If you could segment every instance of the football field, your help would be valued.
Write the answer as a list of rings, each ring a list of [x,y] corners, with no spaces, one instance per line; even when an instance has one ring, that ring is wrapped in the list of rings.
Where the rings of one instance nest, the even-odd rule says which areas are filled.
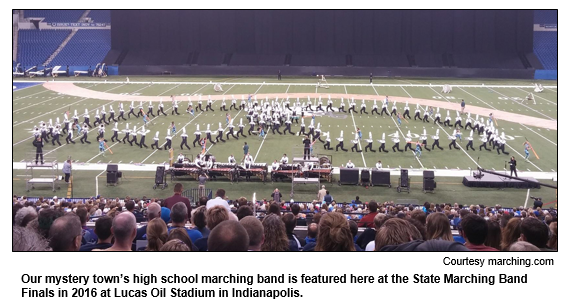
[[[130,77],[128,84],[124,75],[103,79],[56,79],[57,82],[42,83],[13,91],[13,188],[15,194],[41,195],[53,193],[47,189],[37,189],[26,193],[25,188],[25,162],[33,159],[35,149],[32,145],[32,131],[43,122],[55,124],[58,117],[62,124],[65,112],[70,111],[70,121],[76,110],[79,121],[83,123],[85,110],[89,113],[92,127],[96,112],[104,106],[108,117],[111,105],[117,118],[121,102],[127,116],[132,100],[137,111],[142,100],[145,113],[152,100],[154,115],[162,98],[166,115],[151,117],[150,124],[145,125],[147,148],[112,141],[114,121],[105,126],[105,137],[110,150],[99,154],[96,127],[90,130],[87,138],[92,144],[82,144],[76,130],[73,135],[74,144],[66,144],[64,134],[59,138],[62,145],[46,143],[44,151],[47,160],[56,160],[61,163],[70,156],[76,166],[84,166],[85,175],[75,174],[73,197],[88,197],[97,192],[103,195],[124,197],[113,187],[94,186],[102,166],[109,163],[128,164],[147,167],[141,176],[130,174],[132,187],[141,186],[141,196],[131,190],[130,196],[162,197],[161,191],[147,190],[152,187],[153,177],[148,167],[169,162],[169,151],[150,149],[157,131],[161,147],[172,121],[177,127],[172,139],[175,158],[180,152],[189,157],[195,157],[201,150],[199,145],[193,146],[194,134],[198,126],[203,138],[208,125],[213,132],[222,124],[225,142],[207,143],[207,151],[223,163],[231,153],[239,160],[243,157],[242,145],[247,142],[255,162],[269,164],[286,153],[290,158],[301,155],[302,137],[296,134],[272,134],[271,130],[264,138],[248,134],[249,123],[244,110],[221,111],[221,104],[224,97],[228,110],[234,97],[239,105],[243,97],[254,96],[260,103],[267,98],[283,104],[289,96],[290,107],[298,100],[303,103],[310,101],[314,110],[320,96],[325,110],[329,96],[333,102],[334,112],[315,114],[315,127],[319,125],[323,133],[329,133],[333,150],[325,150],[318,140],[314,146],[313,155],[331,157],[333,166],[338,167],[350,160],[359,168],[373,168],[380,159],[384,167],[393,170],[404,168],[414,170],[458,170],[463,176],[450,176],[446,181],[461,183],[462,177],[478,167],[503,172],[507,162],[513,154],[518,162],[519,176],[547,179],[557,177],[557,87],[555,82],[543,82],[544,92],[534,94],[535,102],[524,100],[533,90],[533,82],[511,80],[426,79],[385,78],[376,80],[371,86],[365,78],[327,78],[329,88],[317,87],[315,78],[285,78],[281,81],[265,78]],[[399,127],[395,116],[371,114],[375,100],[381,112],[382,100],[386,95],[389,100],[389,113],[395,100],[397,111],[402,114],[407,101],[412,118],[419,102],[421,118],[427,106],[434,107],[434,113],[439,108],[442,122],[449,115],[453,126],[463,98],[466,103],[466,110],[474,119],[477,114],[487,122],[489,112],[493,112],[499,133],[505,133],[507,155],[478,149],[482,143],[477,133],[472,137],[475,150],[465,149],[470,130],[461,129],[462,141],[458,141],[459,150],[448,148],[453,127],[435,123],[432,115],[429,123],[407,118]],[[415,143],[426,129],[429,149],[438,130],[442,150],[423,151],[419,158],[413,151],[395,152],[391,149],[397,134],[400,139],[400,150],[404,149],[407,134]],[[214,184],[248,194],[258,189],[271,191],[272,186],[254,182],[241,184],[240,188],[232,186],[227,182],[220,181]],[[500,199],[487,199],[477,203],[505,202],[521,205],[525,196],[519,190],[506,190]],[[478,193],[487,189],[473,189],[454,185],[457,194],[451,191],[448,200],[457,197],[478,200],[483,199]],[[143,125],[143,119],[132,116],[125,121],[121,119],[117,124],[119,138],[123,139],[126,126],[140,130]],[[226,113],[231,115],[236,132],[242,119],[245,137],[227,139]],[[195,108],[200,97],[205,108],[209,95],[213,100],[213,111],[197,111],[192,115],[185,111],[191,100]],[[374,152],[351,152],[357,127],[362,131],[362,139],[357,140],[357,148],[361,150],[368,144],[365,140],[372,136]],[[345,104],[345,111],[349,109],[349,99],[354,97],[357,113],[337,112],[342,97]],[[528,139],[538,157],[531,153],[529,162],[525,161],[523,143]],[[190,150],[180,148],[183,127],[187,131]],[[342,131],[346,152],[334,150]],[[172,115],[171,94],[179,102],[178,111],[180,115]],[[385,133],[387,153],[379,152],[380,140]],[[339,188],[339,194],[354,195],[354,187]],[[543,187],[540,192],[555,200],[555,192]],[[452,93],[442,94],[442,84],[453,85]],[[222,84],[223,92],[214,92],[213,85],[217,82]],[[444,189],[431,196],[429,201],[440,201],[437,195],[444,193]],[[292,131],[298,133],[301,127],[294,121]],[[307,116],[304,120],[307,130],[312,118]],[[363,102],[367,113],[358,113]],[[364,192],[374,194],[375,187]],[[462,115],[462,125],[465,125],[466,115]],[[80,178],[91,183],[81,184]]]

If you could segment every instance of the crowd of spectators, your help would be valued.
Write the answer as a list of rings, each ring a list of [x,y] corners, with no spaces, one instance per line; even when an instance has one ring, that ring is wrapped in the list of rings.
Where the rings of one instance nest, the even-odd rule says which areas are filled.
[[[244,197],[229,201],[224,190],[220,188],[213,199],[201,197],[194,206],[182,194],[182,184],[175,184],[173,197],[165,199],[108,199],[98,196],[83,202],[67,202],[56,198],[30,201],[24,197],[13,197],[13,251],[20,251],[269,251],[550,251],[557,250],[557,211],[539,206],[506,208],[496,206],[424,203],[420,206],[396,204],[392,202],[379,203],[375,201],[361,202],[358,197],[348,203],[338,203],[334,201],[316,200],[310,203],[276,202],[264,199],[253,203]]]

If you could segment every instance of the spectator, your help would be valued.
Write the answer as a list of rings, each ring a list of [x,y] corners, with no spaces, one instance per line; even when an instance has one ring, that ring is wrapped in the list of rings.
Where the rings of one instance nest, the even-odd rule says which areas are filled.
[[[498,221],[488,220],[487,222],[488,232],[484,245],[494,248],[498,250],[501,250],[501,230],[500,225]]]
[[[203,196],[199,198],[199,206],[206,206],[208,199],[207,197]]]
[[[291,211],[296,218],[296,225],[299,226],[307,226],[307,223],[303,215],[299,214],[300,212],[300,207],[297,203],[293,203],[291,206]]]
[[[161,252],[177,252],[182,251],[180,252],[190,251],[189,247],[182,241],[178,239],[173,239],[164,244],[160,249]]]
[[[227,220],[222,222],[212,230],[208,242],[208,251],[248,251],[249,245],[249,237],[247,231],[238,221],[232,220]]]
[[[33,225],[36,229],[39,234],[47,240],[49,237],[49,232],[52,225],[55,220],[63,215],[63,211],[49,208],[41,209],[38,215],[38,218],[30,222],[27,227],[31,227]],[[37,227],[36,225],[37,222]]]
[[[327,205],[330,205],[333,200],[333,198],[330,194],[330,191],[326,190],[326,194],[323,198],[323,202],[324,200]]]
[[[308,225],[307,230],[307,234],[305,239],[306,245],[304,246],[302,251],[314,251],[315,246],[317,241],[318,225],[317,223],[312,223]]]
[[[86,224],[89,218],[87,209],[83,206],[78,208],[77,208],[75,212],[76,214],[80,219],[80,220],[82,227],[82,245],[95,243],[98,239],[96,235],[92,229],[88,227],[87,226]]]
[[[538,208],[542,208],[543,204],[542,199],[540,198],[535,198],[533,205],[533,208],[534,210]]]
[[[12,214],[12,221],[13,225],[17,224],[15,223],[17,212],[25,206],[21,205],[23,204],[17,203],[13,205]]]
[[[411,218],[414,219],[418,220],[423,226],[426,226],[426,222],[427,216],[422,210],[416,209],[418,210],[413,210],[410,215]]]
[[[131,200],[130,200],[125,203],[125,207],[129,212],[133,213],[136,218],[137,223],[144,222],[145,220],[144,216],[139,212],[135,210],[135,202]]]
[[[278,216],[282,215],[281,214],[281,209],[278,203],[274,202],[269,206],[268,213],[269,214],[274,214]]]
[[[251,216],[253,215],[253,211],[252,208],[246,205],[242,206],[240,206],[236,212],[236,215],[239,221],[240,220],[247,216]]]
[[[465,246],[469,249],[473,251],[498,251],[497,249],[490,247],[484,245],[488,232],[488,226],[485,219],[477,215],[472,214],[462,218],[461,225],[463,229],[462,234],[466,241]]]
[[[384,223],[377,233],[375,239],[375,251],[380,251],[384,246],[391,245],[398,245],[407,243],[411,241],[418,240],[422,240],[420,232],[410,223],[402,219],[398,218],[391,218]]]
[[[199,239],[202,238],[202,234],[198,230],[192,229],[187,229],[185,226],[188,219],[187,210],[184,203],[179,202],[179,203],[174,204],[171,210],[171,214],[170,216],[172,221],[171,225],[168,229],[169,231],[175,228],[184,228],[192,241],[195,242]]]
[[[207,206],[203,205],[195,209],[193,212],[191,220],[192,220],[192,224],[194,225],[196,230],[197,230],[202,233],[203,238],[207,238],[210,232],[210,231],[206,226],[206,207]]]
[[[365,227],[374,228],[374,219],[377,214],[378,214],[377,210],[378,208],[377,203],[373,200],[371,201],[370,201],[368,205],[369,213],[362,218],[359,223],[358,222],[359,227]]]
[[[211,232],[218,224],[222,222],[230,219],[230,212],[223,206],[217,205],[207,210],[206,215],[206,223],[210,231]],[[198,239],[194,244],[198,247],[199,251],[208,251],[208,239],[210,236]]]
[[[171,240],[177,239],[180,240],[186,244],[190,250],[191,251],[199,251],[198,247],[195,245],[193,243],[188,235],[188,234],[185,228],[173,228],[168,234],[167,242]]]
[[[549,225],[549,227],[551,234],[548,242],[547,245],[548,248],[554,250],[558,250],[558,225],[557,227],[558,223],[556,222],[551,222]]]
[[[410,218],[405,219],[405,220],[412,224],[418,230],[421,235],[421,239],[424,240],[426,240],[427,233],[425,225],[420,223],[418,220]]]
[[[159,204],[155,203],[150,203],[147,208],[147,222],[149,222],[157,218],[161,219],[161,208]],[[146,224],[137,229],[137,235],[135,239],[136,240],[142,240],[146,239],[147,228],[148,224]],[[164,220],[162,221],[166,224]],[[170,211],[169,214],[170,215]],[[170,216],[169,217],[170,220]]]
[[[172,207],[177,203],[183,203],[187,208],[187,216],[191,216],[191,208],[189,199],[181,195],[183,191],[183,187],[181,183],[177,183],[174,187],[174,195],[164,200],[164,206],[172,210]],[[165,223],[169,223],[167,222],[165,221]]]
[[[282,195],[278,188],[276,188],[271,195],[271,199],[272,198],[274,202],[279,202],[277,203],[281,202]]]
[[[523,251],[527,252],[534,251],[541,251],[539,248],[532,244],[528,242],[524,241],[519,241],[514,243],[509,247],[508,251],[516,251],[520,252]]]
[[[375,217],[373,221],[374,225],[374,228],[367,228],[361,235],[361,239],[357,243],[364,246],[361,248],[366,250],[364,251],[374,251],[375,247],[375,238],[377,233],[385,222],[390,218],[394,218],[391,216],[388,217],[384,214],[378,213]]]
[[[449,241],[453,241],[453,239],[449,221],[445,215],[441,213],[430,213],[427,218],[427,240],[436,239],[441,239]]]
[[[82,233],[81,223],[78,216],[70,213],[63,216],[55,220],[51,226],[49,235],[50,239],[49,245],[53,251],[78,251],[81,245]]]
[[[323,201],[324,196],[325,198],[326,192],[325,185],[322,185],[321,190],[318,191],[317,197],[317,201],[320,203],[324,202]]]
[[[30,228],[28,228],[17,226],[13,226],[12,236],[12,240],[13,244],[12,247],[12,251],[51,251],[48,241],[35,231]]]
[[[113,219],[107,216],[102,216],[96,220],[95,224],[95,228],[94,232],[97,237],[97,243],[92,244],[88,244],[82,245],[79,251],[91,251],[94,249],[106,249],[112,246],[113,235],[111,230]]]
[[[113,220],[111,231],[115,238],[113,246],[100,251],[131,251],[132,242],[136,235],[136,226],[137,226],[135,217],[132,213],[128,212],[119,213]]]
[[[158,218],[152,220],[148,223],[146,236],[148,242],[147,246],[145,250],[148,251],[159,251],[166,242],[168,237],[168,231],[167,226],[163,220]]]
[[[201,197],[205,197],[205,184],[207,180],[209,177],[203,172],[201,172],[198,179],[199,183],[198,187],[199,191],[199,196]]]
[[[269,214],[263,219],[262,224],[264,228],[264,242],[261,249],[263,251],[289,251],[289,243],[288,238],[286,234],[285,226],[278,215],[273,214]]]
[[[231,213],[231,209],[226,199],[225,194],[225,190],[223,189],[218,189],[216,192],[216,197],[213,199],[208,200],[207,204],[206,205],[206,209],[208,210],[213,207],[218,205],[223,207],[228,210],[228,213]],[[214,228],[210,228],[211,231]]]
[[[299,240],[294,232],[294,230],[296,226],[296,220],[295,216],[291,213],[287,213],[282,216],[282,222],[283,220],[285,226],[286,232],[289,242],[289,247],[290,251],[300,251],[305,244],[303,240],[301,241]]]
[[[322,214],[318,212],[313,215],[311,223],[314,223],[319,224],[320,220],[322,216]]]
[[[429,240],[427,241],[417,240],[397,245],[388,245],[376,251],[381,251],[385,252],[394,251],[396,252],[401,251],[405,252],[416,251],[423,251],[440,252],[449,251],[453,252],[464,251],[471,251],[463,245],[457,242],[453,242],[444,240]]]
[[[261,251],[262,244],[264,243],[264,229],[261,221],[256,218],[257,217],[251,216],[246,216],[239,221],[242,226],[243,226],[247,233],[249,238],[249,242],[248,251]]]
[[[356,222],[352,220],[349,220],[348,222],[353,239],[356,252],[357,251],[363,251],[361,247],[356,243],[358,231],[358,226]]]
[[[521,223],[521,232],[520,241],[526,241],[532,244],[538,248],[543,251],[549,250],[547,247],[547,243],[549,239],[549,228],[542,222],[536,218],[525,218]]]
[[[502,232],[502,236],[501,249],[503,251],[507,251],[511,245],[512,244],[518,241],[519,238],[521,234],[521,227],[520,229],[521,219],[519,218],[513,218],[511,219],[510,219],[505,227]]]
[[[37,213],[35,208],[31,206],[27,206],[20,209],[16,212],[14,220],[15,220],[15,225],[18,226],[22,227],[26,227],[29,222],[37,218]]]
[[[321,220],[318,227],[318,232],[317,243],[314,251],[355,251],[353,239],[347,220],[341,213],[333,212],[324,215]]]
[[[354,204],[359,205],[363,203],[361,202],[359,196],[357,196],[356,195]]]

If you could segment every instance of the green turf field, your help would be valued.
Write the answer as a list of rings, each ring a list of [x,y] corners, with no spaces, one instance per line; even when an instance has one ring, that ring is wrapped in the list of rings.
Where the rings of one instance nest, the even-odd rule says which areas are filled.
[[[106,83],[100,79],[75,85],[88,89],[108,93],[139,96],[163,96],[166,115],[152,119],[146,139],[148,149],[117,143],[107,142],[114,154],[99,155],[95,141],[96,129],[89,133],[90,145],[82,145],[74,133],[75,145],[65,145],[65,136],[59,138],[63,146],[46,145],[43,152],[61,162],[70,156],[77,162],[92,163],[122,163],[159,164],[168,161],[168,152],[149,149],[157,130],[160,138],[159,145],[163,145],[169,124],[174,121],[178,130],[172,141],[175,152],[193,156],[200,152],[199,147],[192,147],[196,125],[204,132],[208,123],[212,130],[216,130],[220,121],[225,128],[225,112],[219,111],[219,100],[213,103],[214,112],[196,112],[194,117],[184,112],[188,103],[187,96],[203,95],[203,106],[206,106],[207,95],[221,95],[214,91],[212,82],[224,82],[227,108],[231,105],[231,95],[257,94],[260,101],[264,94],[289,93],[322,93],[325,108],[328,93],[375,95],[428,99],[459,104],[461,98],[466,101],[467,107],[476,106],[550,120],[557,120],[557,88],[546,88],[542,94],[535,94],[536,105],[518,101],[533,90],[532,81],[464,79],[379,79],[374,82],[380,86],[348,86],[352,84],[368,83],[368,78],[328,78],[329,84],[341,84],[327,89],[317,88],[312,78],[284,78],[279,85],[267,85],[278,81],[273,78],[254,78],[142,77],[130,76],[130,84]],[[382,160],[385,167],[421,169],[475,169],[477,161],[484,168],[502,171],[509,156],[494,152],[478,151],[480,142],[476,134],[474,140],[475,151],[465,150],[467,131],[463,131],[463,141],[458,144],[463,150],[449,150],[447,136],[453,128],[420,121],[409,120],[397,128],[396,118],[374,116],[370,114],[373,104],[370,100],[367,104],[367,114],[351,114],[335,113],[330,116],[318,116],[315,121],[321,125],[322,131],[330,133],[332,148],[337,144],[336,139],[343,130],[346,149],[350,149],[356,126],[364,133],[359,146],[363,150],[370,131],[374,140],[373,149],[378,150],[382,133],[386,133],[386,147],[390,153],[358,153],[324,150],[320,141],[315,144],[314,155],[332,155],[333,165],[339,166],[350,160],[358,167],[373,167],[378,160]],[[106,104],[109,117],[109,104],[113,105],[117,117],[119,101],[75,97],[50,91],[39,85],[13,92],[13,162],[24,162],[31,158],[34,150],[30,131],[40,122],[59,117],[62,122],[65,110],[77,111],[81,123],[85,109],[90,110],[91,122],[95,120],[95,110]],[[505,133],[507,142],[506,151],[517,158],[519,171],[542,172],[557,172],[557,131],[499,120],[497,128]],[[298,135],[274,135],[270,132],[264,139],[254,136],[237,139],[231,138],[226,143],[208,144],[208,151],[224,162],[231,153],[240,159],[244,142],[250,144],[250,151],[256,162],[270,163],[285,153],[292,159],[295,147],[303,146]],[[462,197],[469,199],[483,199],[481,203],[504,202],[508,205],[514,205],[523,201],[522,191],[500,191],[471,190],[460,185],[438,188],[438,193],[430,196],[415,195],[415,200],[428,197],[434,201],[442,201]],[[395,153],[390,149],[393,144],[389,135],[398,131],[404,149],[404,136],[410,131],[414,140],[422,133],[423,128],[427,130],[429,147],[436,130],[440,128],[440,143],[445,150],[424,151],[419,160],[411,152]],[[120,188],[105,188],[99,193],[117,196],[140,188],[142,195],[151,196],[152,179],[135,177],[153,177],[148,175],[131,175],[134,179]],[[85,171],[86,184],[80,184],[83,175],[77,173],[74,196],[93,196],[96,171]],[[257,183],[234,185],[221,181],[212,184],[242,193],[260,188],[271,192],[271,188]],[[522,159],[525,137],[530,141],[540,158],[531,155],[529,164]],[[14,171],[13,189],[15,194],[25,194],[22,189],[23,173]],[[246,132],[249,127],[245,111],[231,110],[236,128],[242,117]],[[180,135],[182,127],[186,127],[191,150],[180,150]],[[473,87],[454,87],[452,94],[441,94],[441,87],[429,86],[444,83],[458,85],[469,85]],[[143,125],[142,118],[132,118],[119,122],[118,129],[123,130],[128,122],[130,127]],[[177,95],[180,115],[171,116],[170,95]],[[340,195],[353,195],[353,187],[338,189]],[[106,126],[106,139],[111,137],[113,124]],[[107,81],[124,81],[125,77],[106,77]],[[452,183],[461,183],[461,178],[446,178]],[[541,82],[545,86],[556,86],[556,82]],[[339,107],[340,99],[333,99],[333,107]],[[356,98],[356,110],[360,109],[361,99]],[[292,131],[299,132],[299,125],[293,123]],[[391,190],[387,197],[400,197],[396,193]],[[404,104],[397,103],[398,111],[402,113]],[[127,115],[130,102],[123,102]],[[456,111],[449,111],[454,124]],[[413,118],[415,106],[411,105],[410,112]],[[447,110],[441,111],[443,121]],[[193,82],[198,84],[181,84],[181,82]],[[305,118],[306,127],[311,119]],[[156,114],[158,102],[153,107]],[[142,81],[154,83],[137,84]],[[290,99],[292,106],[296,99]],[[483,83],[484,87],[474,87]]]

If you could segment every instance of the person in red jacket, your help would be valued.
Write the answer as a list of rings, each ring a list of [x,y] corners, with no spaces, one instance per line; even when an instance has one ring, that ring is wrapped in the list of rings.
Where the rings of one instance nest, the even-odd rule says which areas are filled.
[[[374,201],[370,201],[368,205],[369,213],[370,214],[365,215],[360,221],[358,225],[360,227],[365,227],[374,228],[374,220],[375,216],[379,213],[377,211],[378,207],[377,203]]]
[[[177,183],[174,187],[174,195],[164,200],[164,206],[168,208],[168,209],[172,209],[172,208],[176,203],[181,202],[185,204],[187,208],[188,212],[188,216],[191,216],[191,208],[189,199],[181,195],[183,191],[183,187],[181,183]]]

